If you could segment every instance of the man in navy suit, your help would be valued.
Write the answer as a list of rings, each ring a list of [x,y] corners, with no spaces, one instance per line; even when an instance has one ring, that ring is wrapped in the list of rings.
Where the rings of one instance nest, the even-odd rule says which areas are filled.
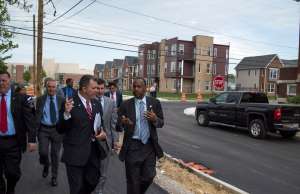
[[[21,171],[20,166],[22,155],[28,144],[29,151],[34,151],[36,148],[36,125],[34,113],[34,104],[32,98],[28,96],[20,94],[16,94],[11,86],[10,73],[1,70],[0,75],[0,194],[14,194],[16,185],[21,176]]]
[[[74,94],[72,99],[67,99],[60,114],[59,124],[57,129],[59,133],[64,133],[63,146],[64,149],[62,157],[62,162],[64,162],[66,166],[67,175],[69,183],[70,194],[90,194],[98,184],[100,176],[100,161],[103,156],[103,147],[97,142],[106,139],[106,137],[103,128],[103,122],[102,118],[103,112],[100,102],[96,99],[97,85],[96,79],[91,75],[85,75],[80,79],[79,86],[79,91],[75,94]],[[101,119],[101,127],[95,129],[94,126],[95,118]]]

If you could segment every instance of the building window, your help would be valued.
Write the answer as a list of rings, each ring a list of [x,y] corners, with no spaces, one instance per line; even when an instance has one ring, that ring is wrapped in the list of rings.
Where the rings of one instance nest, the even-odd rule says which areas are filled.
[[[271,68],[269,70],[269,79],[273,80],[278,78],[279,69]]]
[[[229,58],[229,49],[227,47],[226,52],[226,60],[230,59]]]
[[[171,54],[172,56],[176,55],[177,49],[177,48],[176,44],[172,44],[171,47]]]
[[[182,55],[184,55],[184,44],[179,44],[179,53]]]
[[[211,73],[212,67],[211,69],[211,64],[207,64],[206,74],[207,73]]]
[[[297,85],[295,84],[288,84],[287,87],[287,95],[290,96],[296,96]]]
[[[177,89],[177,81],[178,80],[174,79],[173,84],[173,89]]]
[[[209,56],[213,57],[214,55],[213,50],[214,52],[214,48],[213,47],[209,47]]]
[[[210,91],[211,89],[211,83],[212,82],[208,81],[203,82],[206,84],[204,85],[205,91]]]
[[[268,93],[274,93],[275,91],[275,83],[269,83],[268,86]]]
[[[155,74],[156,69],[155,68],[155,64],[152,64],[151,73],[151,74]]]
[[[214,48],[214,51],[213,56],[216,57],[217,57],[217,48]]]
[[[201,67],[200,62],[198,68],[199,66],[199,74],[201,71]]]
[[[256,82],[254,85],[254,89],[256,89]]]
[[[251,70],[248,70],[248,76],[250,76],[251,72]]]
[[[167,62],[165,62],[164,67],[164,72],[167,72]]]
[[[151,51],[149,49],[147,53],[147,58],[150,59],[151,59]]]
[[[169,55],[168,50],[168,46],[165,46],[165,52],[167,56]]]
[[[170,72],[176,72],[176,62],[171,62],[171,65]]]
[[[156,57],[156,50],[152,50],[152,59],[155,59]]]
[[[212,64],[212,74],[216,75],[217,73],[217,67],[216,69],[217,65],[218,64]]]
[[[196,59],[197,51],[196,53],[196,48],[193,48],[193,55],[194,59]]]
[[[254,74],[255,72],[255,77],[257,75],[257,71],[256,68]]]

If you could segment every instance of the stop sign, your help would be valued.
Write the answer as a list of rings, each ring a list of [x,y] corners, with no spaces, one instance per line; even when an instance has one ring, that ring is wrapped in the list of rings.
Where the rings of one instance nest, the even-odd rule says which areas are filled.
[[[219,76],[214,77],[213,81],[213,85],[216,90],[223,90],[224,88],[225,83],[225,79],[224,76],[217,75]]]

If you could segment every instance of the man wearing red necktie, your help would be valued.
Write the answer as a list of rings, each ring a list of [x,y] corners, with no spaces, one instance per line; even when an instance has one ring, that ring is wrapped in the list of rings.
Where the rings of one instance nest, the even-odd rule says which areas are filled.
[[[34,151],[36,148],[36,126],[34,114],[34,106],[32,98],[21,94],[16,94],[13,90],[10,84],[10,73],[1,70],[0,75],[0,194],[14,194],[15,187],[21,175],[20,163],[21,161],[21,153],[26,150],[27,142],[28,138],[28,145],[29,151]]]
[[[94,129],[94,124],[96,115],[100,115],[102,120],[103,113],[100,102],[95,99],[97,90],[97,86],[96,79],[90,75],[84,75],[79,82],[79,90],[77,94],[73,95],[73,99],[66,99],[66,103],[64,105],[60,114],[59,124],[57,129],[59,133],[64,133],[63,145],[64,149],[62,157],[62,162],[65,162],[70,191],[70,194],[90,194],[95,188],[99,181],[100,175],[100,163],[101,157],[104,157],[103,152],[103,147],[95,140],[102,140],[103,136],[103,130]],[[102,125],[103,121],[101,121]]]

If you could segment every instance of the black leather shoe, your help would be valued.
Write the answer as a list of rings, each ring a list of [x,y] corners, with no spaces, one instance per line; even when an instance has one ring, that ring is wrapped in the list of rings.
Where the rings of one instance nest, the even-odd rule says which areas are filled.
[[[49,171],[49,167],[48,166],[44,166],[43,172],[42,175],[45,179],[48,175]]]
[[[51,185],[54,187],[58,186],[57,185],[57,180],[54,176],[51,180]]]

